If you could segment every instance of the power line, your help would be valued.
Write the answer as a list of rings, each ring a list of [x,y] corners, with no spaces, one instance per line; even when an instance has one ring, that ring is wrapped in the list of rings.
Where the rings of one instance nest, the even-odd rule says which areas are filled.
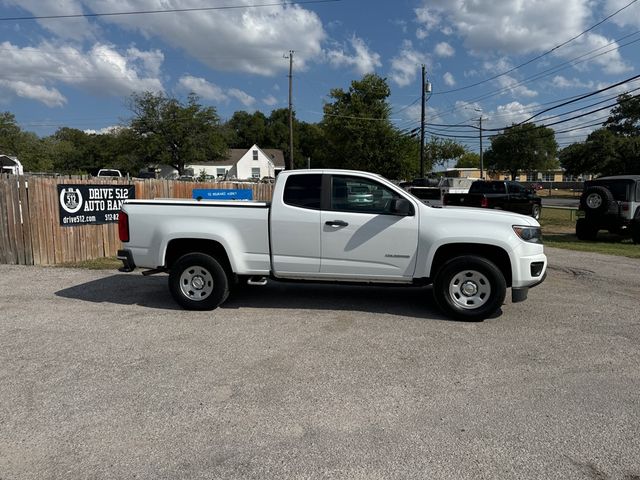
[[[595,95],[604,91],[606,91],[624,84],[637,79],[640,78],[640,75],[636,75],[634,76],[604,88],[595,91],[587,94],[582,95],[575,99],[560,104],[556,106],[545,109],[531,116],[520,124],[526,123],[542,114],[555,109],[578,101]]]
[[[24,16],[18,17],[0,17],[0,21],[22,21],[52,19],[89,18],[109,16],[143,15],[148,14],[193,12],[222,10],[241,9],[258,8],[288,5],[299,5],[338,2],[343,0],[304,0],[300,1],[290,1],[273,3],[246,5],[233,5],[213,7],[200,7],[190,8],[168,9],[147,10],[120,12],[87,13],[77,14],[53,15]]]
[[[640,30],[619,38],[605,45],[568,60],[522,80],[516,83],[490,92],[467,100],[466,103],[481,101],[501,94],[520,86],[551,75],[566,69],[592,60],[598,57],[626,47],[640,41],[640,39],[636,39],[595,55],[588,57],[588,56],[620,41],[639,34]],[[438,113],[434,116],[439,119],[444,115],[457,111],[464,107],[458,107]],[[576,98],[574,97],[568,97],[567,99]],[[584,60],[576,61],[583,58]]]
[[[637,2],[639,0],[632,0],[631,2],[575,36],[543,53],[508,70],[481,81],[462,87],[438,92],[438,94],[446,94],[465,90],[485,83],[494,80],[532,63],[538,60],[573,41],[579,38],[597,27],[624,10]]]

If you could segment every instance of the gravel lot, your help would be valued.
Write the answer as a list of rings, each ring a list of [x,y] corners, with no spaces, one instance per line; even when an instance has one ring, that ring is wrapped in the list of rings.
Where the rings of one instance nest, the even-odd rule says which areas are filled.
[[[530,292],[528,302],[504,305],[500,316],[472,325],[444,319],[435,308],[429,288],[378,288],[271,284],[242,291],[213,313],[179,311],[169,296],[165,276],[146,277],[115,272],[0,265],[0,479],[215,479],[220,478],[479,479],[640,479],[640,260],[546,249],[552,265],[546,282]]]

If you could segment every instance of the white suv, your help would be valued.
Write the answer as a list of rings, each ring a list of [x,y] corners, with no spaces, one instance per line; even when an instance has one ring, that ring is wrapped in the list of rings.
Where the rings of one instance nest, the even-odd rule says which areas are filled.
[[[122,175],[120,171],[116,169],[100,169],[97,174],[97,177],[122,177]]]

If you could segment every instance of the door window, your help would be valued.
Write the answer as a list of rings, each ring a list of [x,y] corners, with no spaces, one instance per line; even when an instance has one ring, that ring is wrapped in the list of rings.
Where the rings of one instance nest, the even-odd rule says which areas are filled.
[[[383,185],[371,180],[359,177],[339,176],[333,176],[332,181],[331,190],[330,209],[336,211],[382,214],[391,214],[392,200],[402,198],[400,195]]]

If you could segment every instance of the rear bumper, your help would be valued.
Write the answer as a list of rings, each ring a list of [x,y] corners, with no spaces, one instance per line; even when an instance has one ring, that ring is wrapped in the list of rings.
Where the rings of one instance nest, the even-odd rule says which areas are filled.
[[[123,250],[118,250],[117,255],[117,259],[123,262],[123,266],[118,271],[125,272],[130,272],[134,270],[136,266],[133,260],[133,256],[131,250],[121,249]]]

